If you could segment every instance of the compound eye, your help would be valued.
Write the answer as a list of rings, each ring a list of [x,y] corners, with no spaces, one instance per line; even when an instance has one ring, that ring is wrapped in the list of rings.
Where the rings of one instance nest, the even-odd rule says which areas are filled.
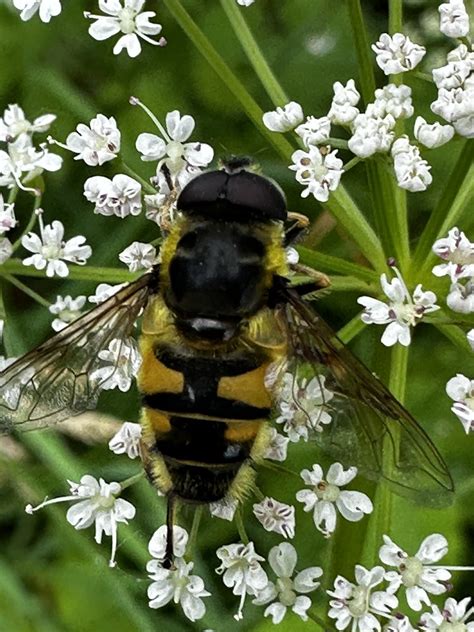
[[[184,250],[192,250],[196,246],[197,238],[197,233],[194,229],[183,236],[178,242],[177,249]]]
[[[264,244],[259,240],[253,237],[249,236],[242,236],[239,244],[242,255],[248,257],[256,257],[261,258],[264,256],[265,250]]]

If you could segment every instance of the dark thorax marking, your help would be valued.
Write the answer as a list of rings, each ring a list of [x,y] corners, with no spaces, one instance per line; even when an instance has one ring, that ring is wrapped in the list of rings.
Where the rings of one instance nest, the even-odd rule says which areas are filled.
[[[225,419],[246,421],[267,418],[270,413],[270,408],[253,406],[237,400],[229,399],[218,396],[219,380],[224,377],[235,377],[258,368],[263,360],[255,356],[246,354],[237,354],[230,356],[202,358],[189,356],[177,355],[175,350],[158,348],[155,352],[159,361],[168,368],[183,374],[184,380],[183,392],[179,393],[157,393],[145,395],[142,403],[147,407],[167,413],[198,414]]]

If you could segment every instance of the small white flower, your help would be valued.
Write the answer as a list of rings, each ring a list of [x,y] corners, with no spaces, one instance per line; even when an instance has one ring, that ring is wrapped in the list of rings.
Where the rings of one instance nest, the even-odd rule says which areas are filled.
[[[15,216],[14,208],[14,204],[5,203],[2,195],[0,193],[0,235],[2,235],[6,232],[15,227],[17,223]]]
[[[295,248],[291,247],[287,247],[285,250],[286,263],[287,262],[289,266],[297,264],[299,261],[299,254],[297,250]]]
[[[107,117],[102,114],[98,114],[88,125],[81,123],[77,125],[76,131],[69,134],[66,140],[66,145],[69,150],[77,154],[74,158],[76,160],[83,160],[87,165],[92,166],[102,165],[106,162],[115,159],[120,150],[121,134],[113,117]]]
[[[13,0],[13,4],[15,8],[21,11],[20,16],[22,20],[27,21],[37,12],[39,12],[39,16],[42,22],[49,23],[52,17],[55,17],[61,13],[62,8],[60,0]]]
[[[398,86],[394,84],[390,83],[380,89],[375,89],[375,97],[374,108],[378,116],[382,118],[389,114],[396,119],[402,119],[409,118],[413,115],[414,111],[411,98],[412,92],[410,87],[403,84]]]
[[[161,568],[166,555],[167,543],[167,525],[162,525],[155,531],[150,540],[148,546],[149,553],[154,559],[147,562],[147,573],[154,573]],[[187,531],[178,525],[174,525],[172,529],[173,536],[173,553],[176,559],[184,556],[189,538]]]
[[[385,578],[389,583],[388,592],[394,594],[402,585],[405,589],[407,603],[412,610],[418,611],[422,609],[422,603],[430,605],[430,599],[428,593],[438,595],[446,592],[448,588],[446,583],[451,577],[450,572],[443,568],[435,567],[431,568],[434,562],[438,562],[448,551],[448,544],[446,538],[439,534],[432,534],[424,539],[415,555],[410,556],[391,540],[387,535],[383,535],[384,543],[379,551],[380,560],[386,565],[396,567],[397,571],[389,571],[385,573]]]
[[[284,424],[283,428],[291,442],[297,442],[301,439],[307,442],[310,432],[323,432],[323,426],[331,423],[331,417],[326,408],[334,395],[330,390],[325,387],[325,376],[315,376],[309,382],[305,377],[298,381],[291,372],[286,372],[282,379],[280,399],[280,414],[276,419],[276,423]]]
[[[299,135],[306,147],[313,145],[316,145],[327,142],[330,136],[331,121],[327,116],[316,118],[312,116],[308,116],[305,122],[299,125],[294,131]]]
[[[141,358],[138,351],[136,341],[130,337],[126,340],[114,339],[109,343],[107,350],[99,351],[98,355],[99,359],[103,361],[104,366],[93,371],[90,377],[92,381],[100,382],[100,389],[109,390],[118,387],[120,391],[125,392],[129,390],[133,379],[136,375],[141,364]]]
[[[0,238],[0,264],[4,263],[12,256],[13,252],[13,246],[8,238]]]
[[[135,241],[119,254],[119,260],[128,265],[129,271],[132,272],[136,272],[142,270],[150,270],[156,262],[157,256],[156,249],[151,244]]]
[[[389,282],[385,274],[381,274],[381,283],[383,291],[389,300],[388,304],[372,297],[364,296],[358,298],[357,302],[365,308],[361,318],[365,324],[388,324],[381,339],[382,344],[386,346],[392,346],[398,342],[404,346],[408,346],[411,341],[411,330],[426,313],[430,313],[439,309],[436,303],[437,297],[432,291],[423,292],[421,284],[416,286],[412,298],[398,270],[393,268],[397,276]]]
[[[118,523],[128,524],[128,521],[134,518],[136,511],[134,506],[128,501],[117,497],[121,491],[121,485],[116,482],[106,483],[102,478],[98,480],[90,475],[83,475],[79,483],[69,482],[71,495],[47,500],[36,507],[28,505],[25,510],[29,515],[47,505],[67,501],[75,501],[73,505],[68,509],[66,516],[67,521],[77,530],[84,529],[95,523],[95,539],[97,543],[101,543],[103,534],[112,537],[112,551],[109,566],[115,566],[115,556],[117,545],[117,527]]]
[[[247,7],[252,5],[255,1],[256,0],[237,0],[237,4],[241,5],[239,6],[243,6]]]
[[[443,125],[438,122],[429,125],[422,116],[417,116],[414,127],[414,135],[417,140],[425,146],[429,148],[435,148],[443,145],[450,141],[454,134],[454,128],[450,125]]]
[[[63,297],[58,295],[55,303],[49,306],[49,312],[57,316],[52,323],[52,327],[54,331],[60,331],[76,319],[81,315],[81,311],[85,304],[86,300],[86,296],[79,296],[74,299],[69,295]]]
[[[29,134],[21,134],[13,141],[8,144],[8,151],[0,150],[0,186],[7,186],[10,188],[16,185],[20,188],[25,188],[23,183],[41,174],[44,170],[53,172],[59,170],[62,165],[62,158],[56,154],[50,152],[43,146],[39,152],[33,146]]]
[[[381,624],[375,615],[389,618],[391,611],[398,606],[398,599],[387,591],[377,591],[373,592],[373,588],[381,583],[384,578],[384,569],[380,565],[368,570],[359,564],[355,566],[355,577],[357,584],[353,584],[341,576],[337,577],[334,583],[334,589],[326,592],[334,599],[330,599],[330,609],[327,616],[336,620],[335,626],[339,630],[344,630],[351,624],[351,632],[380,632]]]
[[[113,285],[110,285],[105,283],[101,283],[96,287],[95,294],[88,297],[89,302],[96,304],[102,303],[112,296],[116,293],[126,285],[125,283]]]
[[[431,167],[426,160],[422,159],[418,147],[410,144],[407,136],[403,136],[394,141],[391,151],[394,164],[394,169],[398,187],[414,192],[424,191],[432,183],[432,177],[430,173]]]
[[[320,147],[310,146],[307,153],[301,150],[295,151],[292,156],[293,164],[288,168],[296,172],[295,177],[297,181],[306,186],[300,196],[304,198],[312,194],[319,202],[325,202],[328,200],[330,191],[335,191],[339,184],[342,174],[344,173],[342,160],[336,157],[337,150],[330,151],[330,147]]]
[[[358,114],[352,123],[351,127],[353,134],[348,143],[349,149],[356,155],[362,158],[366,158],[377,152],[387,152],[392,144],[394,136],[393,129],[395,125],[395,120],[392,115],[388,114],[382,118],[375,115],[375,111],[369,109],[367,113]]]
[[[432,247],[434,253],[446,262],[442,264],[435,266],[432,271],[434,275],[439,277],[448,275],[453,283],[462,278],[469,278],[474,277],[474,243],[470,242],[466,235],[455,226],[448,233],[448,237],[437,240]]]
[[[301,105],[293,101],[292,101],[282,107],[277,107],[276,110],[267,112],[263,114],[263,122],[266,127],[272,131],[277,132],[286,132],[292,130],[303,121],[304,115]]]
[[[361,520],[365,514],[370,514],[373,510],[372,502],[365,494],[355,491],[340,490],[340,487],[346,485],[357,476],[357,467],[351,467],[345,471],[340,463],[335,463],[330,466],[325,480],[322,468],[318,464],[313,465],[311,471],[306,469],[301,472],[301,477],[307,485],[312,486],[310,490],[306,489],[298,491],[296,495],[297,500],[304,503],[304,512],[313,511],[313,518],[316,528],[327,538],[333,533],[336,527],[337,514],[336,507],[344,518],[352,522]]]
[[[214,157],[214,151],[210,145],[200,142],[185,142],[190,138],[195,126],[195,119],[189,115],[181,115],[177,109],[166,114],[166,129],[161,130],[166,133],[165,140],[155,134],[143,133],[138,136],[136,142],[136,149],[141,155],[142,161],[158,161],[156,170],[158,178],[162,180],[164,176],[161,172],[162,164],[166,165],[173,180],[181,186],[185,185],[190,178],[200,172],[201,168],[207,167]]]
[[[411,70],[417,66],[426,53],[426,49],[424,47],[411,42],[410,38],[401,33],[396,33],[392,36],[386,33],[382,33],[378,42],[372,46],[372,50],[376,53],[376,61],[378,65],[383,71],[385,75],[397,74]]]
[[[124,422],[117,433],[113,436],[108,445],[109,449],[116,454],[126,454],[131,459],[137,458],[140,454],[141,427],[138,423]]]
[[[266,449],[263,456],[267,459],[278,461],[285,461],[287,457],[288,444],[290,440],[289,438],[277,432],[276,428],[270,428],[269,441]]]
[[[449,1],[440,5],[438,9],[440,16],[440,32],[449,37],[456,38],[465,37],[469,32],[469,16],[464,5],[463,0],[449,0]]]
[[[110,216],[114,215],[122,219],[130,215],[135,216],[141,213],[142,208],[141,193],[141,184],[132,178],[124,174],[116,174],[112,180],[103,176],[94,176],[87,179],[84,185],[84,196],[91,202],[95,204],[94,213],[106,216]]]
[[[467,339],[473,351],[474,351],[474,328],[467,333]]]
[[[233,589],[233,594],[241,596],[239,608],[234,618],[240,621],[243,617],[242,612],[245,600],[247,594],[257,596],[268,584],[268,576],[259,563],[266,560],[255,552],[254,545],[251,541],[250,543],[246,545],[240,543],[221,546],[216,552],[217,557],[221,560],[221,565],[216,569],[216,573],[223,574],[223,581],[226,586]]]
[[[11,142],[21,134],[32,134],[35,132],[46,132],[57,117],[52,114],[47,114],[37,117],[31,124],[26,118],[23,110],[18,104],[10,104],[5,110],[0,120],[0,141],[7,142]]]
[[[153,11],[142,11],[146,0],[99,0],[99,9],[107,15],[94,15],[87,11],[83,15],[96,21],[89,28],[89,33],[94,39],[101,41],[118,34],[122,34],[112,50],[115,56],[125,49],[130,57],[134,58],[140,54],[141,50],[140,38],[151,44],[161,46],[166,44],[164,37],[157,41],[153,40],[150,36],[159,34],[162,29],[162,25],[150,22],[157,14]]]
[[[232,498],[225,498],[221,500],[209,504],[209,509],[210,513],[213,517],[217,517],[231,522],[234,518],[234,516],[238,506],[238,501]]]
[[[383,632],[417,632],[411,623],[407,616],[405,616],[400,613],[396,613],[393,617],[391,617],[387,623],[383,627]]]
[[[293,538],[295,531],[295,507],[282,503],[267,496],[264,500],[253,505],[253,513],[265,529],[282,535],[286,538]]]
[[[85,244],[85,237],[79,235],[64,242],[64,225],[59,221],[55,220],[50,224],[43,227],[40,222],[41,237],[32,232],[24,236],[21,241],[23,247],[35,254],[22,260],[25,266],[33,265],[38,270],[46,270],[46,276],[51,277],[57,275],[65,278],[69,273],[67,262],[84,265],[92,253],[91,247]]]
[[[474,313],[474,279],[470,279],[466,284],[456,283],[451,284],[449,292],[446,299],[446,302],[449,308],[458,313]]]
[[[193,622],[205,616],[206,608],[202,598],[212,595],[205,588],[202,578],[196,575],[190,575],[193,568],[193,562],[187,563],[180,557],[175,560],[173,569],[157,568],[149,578],[153,580],[148,589],[149,607],[156,609],[164,606],[172,601],[176,604],[180,604],[186,617]]]
[[[285,618],[288,607],[304,621],[308,620],[307,611],[311,605],[311,599],[304,594],[316,590],[321,583],[317,581],[323,574],[321,567],[310,567],[299,572],[292,578],[297,562],[297,555],[294,545],[284,542],[270,550],[268,558],[269,563],[277,578],[275,583],[270,581],[267,586],[252,603],[256,605],[265,605],[273,601],[265,610],[264,617],[271,616],[274,624],[278,624]]]
[[[461,422],[467,435],[472,431],[474,432],[474,380],[471,380],[462,374],[458,374],[449,380],[446,386],[446,391],[449,397],[455,402],[451,408],[451,410],[458,418]]]
[[[452,598],[447,598],[441,610],[437,605],[431,604],[432,613],[422,613],[420,620],[420,628],[428,632],[442,632],[446,631],[459,632],[474,632],[474,621],[468,622],[466,621],[473,614],[474,610],[472,607],[467,610],[472,597],[467,597],[459,601]]]
[[[359,113],[359,109],[355,107],[358,103],[360,99],[360,94],[356,89],[354,79],[349,79],[345,86],[339,82],[334,82],[333,87],[334,95],[328,117],[333,124],[342,125],[348,125],[354,120]]]

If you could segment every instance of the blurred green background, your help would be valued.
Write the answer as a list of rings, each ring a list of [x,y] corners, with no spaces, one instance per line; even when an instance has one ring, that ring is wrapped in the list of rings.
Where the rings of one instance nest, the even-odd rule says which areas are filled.
[[[60,433],[43,432],[7,446],[0,457],[0,630],[19,632],[165,631],[212,630],[271,630],[273,625],[262,617],[263,610],[249,606],[241,624],[232,619],[238,601],[215,574],[217,545],[238,540],[233,525],[206,516],[200,535],[195,569],[214,596],[206,600],[207,612],[204,620],[191,625],[173,606],[155,612],[147,607],[145,564],[148,557],[146,546],[153,531],[164,522],[164,504],[144,480],[125,494],[137,507],[137,517],[129,527],[119,527],[119,569],[107,569],[108,540],[100,547],[93,542],[92,531],[76,532],[65,520],[66,506],[58,506],[28,517],[24,512],[24,504],[67,492],[66,479],[77,480],[84,472],[118,481],[138,471],[139,464],[111,454],[103,442],[90,445]],[[217,155],[242,154],[255,156],[265,173],[278,180],[288,196],[289,207],[320,221],[310,237],[310,245],[328,253],[360,260],[360,256],[341,230],[335,229],[313,198],[304,200],[286,164],[249,120],[238,103],[161,3],[148,0],[147,7],[156,10],[168,44],[163,50],[145,44],[137,60],[111,54],[115,38],[98,43],[88,35],[83,9],[97,12],[96,2],[65,2],[62,15],[43,25],[37,17],[24,24],[5,1],[0,7],[0,111],[10,103],[20,103],[29,119],[51,111],[59,117],[50,133],[60,141],[80,122],[87,122],[98,112],[115,117],[122,132],[122,151],[126,161],[146,178],[153,174],[153,163],[142,163],[133,146],[139,132],[155,130],[141,109],[129,106],[128,98],[135,94],[161,118],[173,108],[194,116],[197,126],[192,138],[212,144]],[[472,442],[452,413],[443,387],[457,371],[473,377],[473,360],[429,327],[418,327],[410,355],[407,403],[445,455],[459,488],[455,504],[447,510],[435,512],[396,499],[396,518],[390,536],[413,554],[425,535],[441,531],[451,543],[447,564],[473,564],[474,533],[474,481],[472,477]],[[289,96],[302,104],[306,114],[324,116],[330,105],[333,81],[358,77],[346,3],[323,0],[257,0],[251,8],[242,10],[266,57]],[[66,226],[66,237],[84,233],[93,249],[90,265],[119,267],[118,253],[134,240],[149,241],[152,225],[143,215],[125,220],[95,215],[82,194],[84,179],[99,174],[111,177],[120,169],[113,160],[100,168],[90,168],[59,149],[65,160],[61,172],[46,175],[45,223],[59,218]],[[362,547],[366,523],[343,525],[330,546],[314,528],[311,517],[297,508],[296,548],[299,554],[298,568],[331,563],[330,575],[340,571],[352,580],[350,560]],[[188,11],[264,110],[273,107],[246,59],[219,3],[214,0],[185,0]],[[6,339],[14,353],[19,355],[51,335],[51,315],[19,291],[4,283],[3,292],[8,317]],[[449,43],[436,32],[438,2],[406,1],[407,32],[429,48],[425,68],[441,64]],[[426,152],[433,169],[434,184],[427,192],[410,196],[410,223],[415,240],[442,191],[442,183],[459,150],[460,142],[453,142],[449,151]],[[357,338],[352,347],[381,376],[386,375],[390,356],[380,346],[381,328],[372,327]],[[334,292],[317,306],[336,330],[357,314],[356,292]],[[95,283],[22,278],[33,289],[53,303],[57,294],[93,294]],[[99,408],[121,420],[137,421],[137,394],[133,390],[127,395],[106,393]],[[299,481],[262,472],[258,484],[266,494],[291,503]],[[354,168],[343,181],[370,220],[371,209],[364,167]],[[377,0],[363,2],[371,41],[387,28],[387,2]],[[407,79],[414,91],[415,113],[427,117],[436,88],[416,79]],[[290,446],[290,463],[295,472],[315,462],[328,463],[311,445]],[[252,517],[250,502],[245,523],[258,551],[264,553],[280,539],[264,531]],[[474,593],[472,575],[455,574],[453,596],[459,598]],[[19,198],[18,213],[21,228],[29,216],[32,200],[25,196]],[[279,629],[300,630],[315,626],[288,615]],[[327,602],[321,591],[312,596],[317,610],[323,615]],[[445,295],[448,282],[433,280],[432,288]],[[473,239],[472,222],[461,227]],[[355,488],[363,490],[365,483],[358,479]]]

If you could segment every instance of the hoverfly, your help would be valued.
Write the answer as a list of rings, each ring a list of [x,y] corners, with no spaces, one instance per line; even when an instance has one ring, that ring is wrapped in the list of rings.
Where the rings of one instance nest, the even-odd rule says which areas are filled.
[[[277,405],[278,378],[271,388],[265,377],[277,367],[293,375],[295,404],[307,414],[298,398],[298,378],[316,379],[333,395],[321,406],[333,419],[320,435],[321,448],[345,465],[356,465],[368,478],[384,478],[401,494],[430,503],[453,490],[452,480],[444,461],[425,432],[379,380],[349,351],[303,297],[318,290],[318,282],[292,285],[284,249],[303,228],[298,221],[285,230],[288,214],[284,195],[276,183],[247,169],[245,164],[230,163],[223,169],[200,174],[184,187],[177,200],[178,214],[161,246],[161,263],[0,373],[0,431],[5,432],[43,428],[96,406],[101,389],[110,372],[102,372],[101,350],[126,344],[137,317],[143,312],[139,346],[142,360],[137,383],[142,397],[142,460],[149,480],[168,497],[168,529],[172,527],[174,502],[209,503],[225,498],[242,499],[253,482],[255,466],[262,460],[268,437],[268,423]],[[168,564],[172,561],[172,539],[168,530]]]

